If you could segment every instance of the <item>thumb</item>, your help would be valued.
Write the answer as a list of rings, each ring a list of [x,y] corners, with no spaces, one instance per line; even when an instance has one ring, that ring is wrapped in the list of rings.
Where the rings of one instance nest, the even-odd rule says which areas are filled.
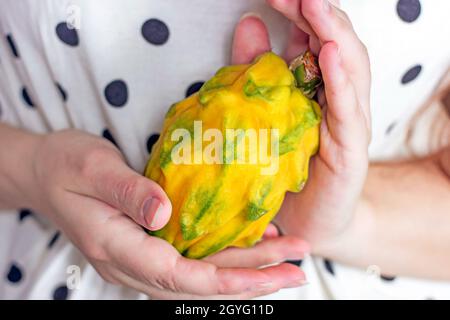
[[[242,16],[235,29],[232,48],[232,64],[245,64],[250,62],[257,56],[263,53],[271,50],[268,31],[264,23],[258,15],[254,13],[247,13]]]
[[[136,222],[145,228],[152,231],[160,229],[166,225],[170,218],[172,209],[171,203],[164,191],[157,183],[137,173],[127,166],[124,162],[111,159],[104,161],[101,166],[96,167],[95,172],[91,172],[89,179],[91,183],[87,194],[96,198],[108,204],[126,214]]]

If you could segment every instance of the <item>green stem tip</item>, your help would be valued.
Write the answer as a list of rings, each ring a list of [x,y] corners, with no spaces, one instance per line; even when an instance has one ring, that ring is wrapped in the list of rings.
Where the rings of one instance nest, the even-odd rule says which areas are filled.
[[[308,50],[296,58],[290,63],[289,68],[292,72],[295,78],[296,85],[303,93],[307,97],[311,99],[314,97],[318,89],[322,84],[322,79],[317,57],[315,57],[312,53]]]

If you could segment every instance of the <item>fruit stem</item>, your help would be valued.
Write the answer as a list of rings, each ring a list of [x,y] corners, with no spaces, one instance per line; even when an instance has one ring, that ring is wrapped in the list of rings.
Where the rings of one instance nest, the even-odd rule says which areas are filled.
[[[303,93],[307,97],[311,99],[315,96],[318,89],[322,84],[322,79],[317,57],[314,56],[311,51],[307,50],[304,53],[297,57],[290,63],[289,68],[295,77],[296,85]]]

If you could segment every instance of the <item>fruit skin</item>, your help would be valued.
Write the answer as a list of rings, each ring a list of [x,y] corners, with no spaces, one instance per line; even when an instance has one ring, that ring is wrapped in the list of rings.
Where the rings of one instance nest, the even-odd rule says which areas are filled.
[[[231,246],[246,247],[251,246],[261,238],[267,226],[280,208],[286,191],[300,192],[308,177],[308,166],[310,158],[318,150],[321,110],[317,103],[307,98],[296,85],[296,79],[284,61],[274,53],[269,52],[257,57],[251,64],[222,67],[198,92],[172,106],[167,113],[162,132],[156,144],[145,170],[145,176],[157,182],[164,189],[172,203],[173,210],[170,221],[163,229],[148,233],[162,238],[172,244],[183,256],[199,259]],[[275,128],[279,130],[279,142],[278,171],[271,175],[263,175],[261,169],[268,166],[259,161],[255,164],[237,163],[236,158],[227,158],[227,147],[231,148],[234,141],[227,139],[225,131],[230,128],[241,129],[268,129]],[[222,164],[175,164],[170,154],[179,142],[171,139],[173,131],[179,128],[187,129],[192,141],[192,153],[194,153],[194,121],[202,121],[203,132],[210,128],[219,129],[223,136],[224,151],[217,159],[228,159]],[[246,146],[246,157],[254,152]],[[212,142],[203,142],[202,151]],[[239,145],[247,139],[237,139]],[[266,150],[271,150],[270,141]]]

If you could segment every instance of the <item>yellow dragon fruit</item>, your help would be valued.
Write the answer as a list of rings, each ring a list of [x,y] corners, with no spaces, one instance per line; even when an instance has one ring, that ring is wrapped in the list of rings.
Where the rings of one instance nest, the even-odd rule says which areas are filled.
[[[321,109],[312,98],[321,81],[315,58],[308,52],[293,61],[290,67],[276,54],[269,52],[258,56],[251,64],[226,66],[222,68],[196,93],[172,106],[167,113],[161,135],[154,147],[144,175],[157,182],[165,191],[172,202],[173,210],[171,219],[163,229],[149,233],[167,240],[183,255],[190,258],[202,258],[230,246],[246,247],[251,246],[260,239],[267,226],[279,210],[286,192],[300,192],[308,177],[309,158],[318,150]]]

